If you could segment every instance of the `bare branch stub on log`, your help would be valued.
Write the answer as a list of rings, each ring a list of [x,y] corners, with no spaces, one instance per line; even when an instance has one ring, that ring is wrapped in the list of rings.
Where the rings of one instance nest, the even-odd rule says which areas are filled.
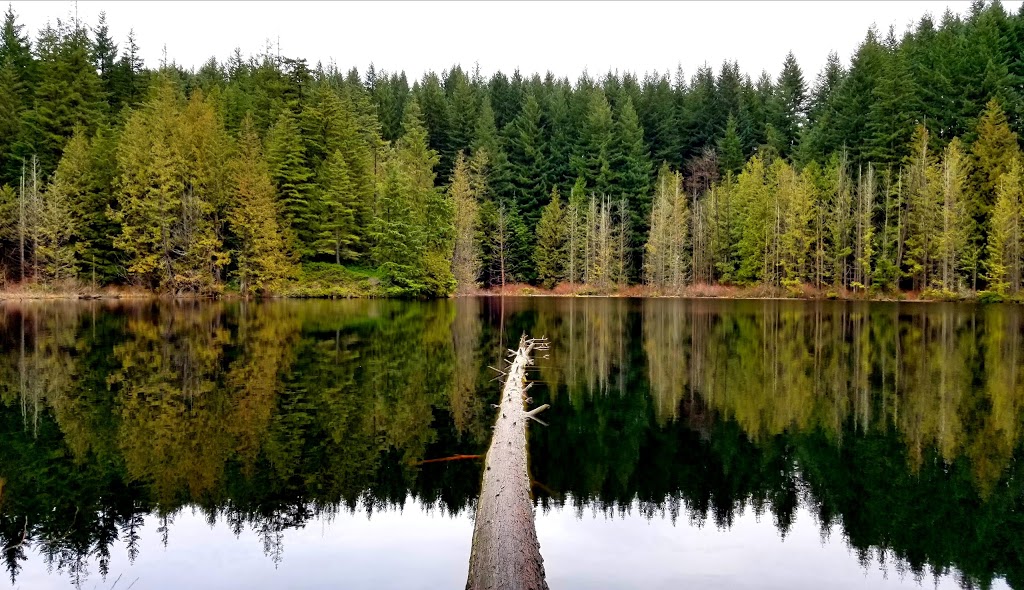
[[[532,411],[526,410],[526,367],[532,363],[531,353],[536,350],[548,350],[546,338],[529,339],[523,335],[509,368],[496,419],[491,443],[486,455],[480,494],[475,517],[467,590],[547,590],[547,585],[535,526],[530,477],[527,464],[526,423],[548,406],[542,406]]]

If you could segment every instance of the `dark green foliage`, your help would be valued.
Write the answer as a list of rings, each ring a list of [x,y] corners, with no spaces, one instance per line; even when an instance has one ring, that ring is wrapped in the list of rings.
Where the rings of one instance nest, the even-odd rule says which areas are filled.
[[[46,27],[40,34],[36,47],[38,59],[38,83],[35,87],[32,105],[25,115],[26,145],[23,149],[31,152],[18,154],[24,158],[32,153],[37,154],[43,172],[48,175],[55,167],[65,143],[77,125],[92,131],[103,119],[103,95],[102,82],[97,74],[92,60],[91,43],[86,30],[79,26],[71,27],[58,23],[58,28]]]
[[[692,266],[686,281],[712,282],[736,279],[728,270],[745,261],[734,260],[739,216],[731,184],[755,154],[767,168],[781,158],[796,176],[766,179],[756,201],[764,206],[771,194],[794,189],[775,209],[776,219],[764,252],[798,251],[795,276],[823,281],[837,272],[848,287],[852,253],[840,255],[853,240],[854,225],[831,232],[847,213],[822,204],[841,202],[858,211],[858,233],[865,258],[858,268],[877,270],[886,289],[925,287],[919,264],[936,253],[921,250],[921,227],[937,228],[938,212],[959,211],[959,194],[965,190],[971,224],[943,222],[948,234],[954,224],[970,235],[942,246],[956,262],[959,285],[988,287],[976,271],[986,249],[994,194],[1024,127],[1024,14],[1010,14],[997,2],[977,2],[966,15],[924,16],[904,32],[869,30],[847,65],[833,52],[811,85],[791,52],[777,74],[745,72],[736,60],[700,67],[694,72],[585,74],[574,81],[547,73],[482,74],[458,64],[410,82],[402,71],[356,70],[281,56],[269,48],[255,57],[236,52],[188,71],[168,56],[147,70],[134,34],[110,30],[103,15],[92,29],[58,21],[29,36],[9,7],[0,30],[0,179],[27,208],[26,227],[9,220],[0,244],[10,277],[23,234],[32,248],[37,221],[31,191],[21,200],[22,168],[29,179],[35,157],[38,186],[47,186],[76,128],[86,137],[112,137],[86,183],[101,187],[122,172],[109,158],[122,142],[124,123],[144,105],[155,75],[169,81],[185,101],[201,92],[227,136],[236,137],[247,117],[265,142],[263,153],[274,183],[278,221],[289,251],[304,261],[374,265],[376,251],[417,252],[407,269],[409,293],[445,292],[444,264],[451,224],[443,196],[457,154],[478,155],[481,210],[478,245],[488,282],[494,283],[493,229],[502,224],[509,230],[504,247],[507,279],[535,280],[533,235],[553,188],[568,196],[581,178],[587,197],[572,210],[581,253],[587,250],[588,231],[623,227],[621,239],[602,238],[607,255],[628,271],[628,282],[638,281],[649,231],[655,163],[683,172],[687,196],[686,251]],[[430,177],[435,192],[421,194],[422,219],[399,231],[390,247],[379,242],[381,211],[427,178],[410,179],[395,162],[414,101],[428,148],[438,157]],[[126,282],[115,252],[102,253],[125,229],[107,221],[110,189],[95,188],[81,213],[90,228],[77,253],[80,280],[97,259],[99,282]],[[955,137],[969,156],[966,186],[943,172],[941,160],[911,170],[914,128],[926,128],[929,154],[940,155]],[[824,180],[824,168],[844,152],[849,176],[873,166],[878,198],[858,204],[839,194],[843,184]],[[223,185],[202,186],[215,240],[224,246],[224,259],[209,263],[218,270],[240,243],[224,223]],[[611,220],[594,219],[585,202],[591,197],[615,205]],[[325,240],[342,217],[348,238],[329,249]],[[210,153],[211,166],[222,167],[231,150],[222,146]],[[994,99],[1005,117],[997,121],[989,111]],[[792,203],[814,202],[814,216]],[[344,215],[325,220],[325,211],[343,209]]]

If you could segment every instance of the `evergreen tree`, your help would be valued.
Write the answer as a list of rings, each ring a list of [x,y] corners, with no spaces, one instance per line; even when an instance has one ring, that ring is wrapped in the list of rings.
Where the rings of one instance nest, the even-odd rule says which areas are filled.
[[[93,284],[113,280],[120,275],[121,269],[113,248],[112,239],[120,229],[107,215],[108,208],[114,204],[113,189],[116,140],[110,130],[101,127],[90,142],[83,128],[78,128],[66,146],[48,190],[59,205],[56,211],[62,215],[65,207],[72,218],[63,251],[75,255],[74,265],[61,265],[67,268],[75,267]]]
[[[666,163],[659,170],[655,186],[655,192],[650,220],[650,234],[645,248],[644,271],[645,282],[656,289],[676,292],[683,287],[689,278],[689,232],[691,216],[681,174],[671,171]]]
[[[984,229],[988,227],[988,221],[995,199],[1000,177],[1009,170],[1011,164],[1021,153],[1016,134],[1010,130],[1005,114],[998,101],[994,99],[989,101],[977,125],[977,139],[971,147],[970,209],[970,213],[984,234]]]
[[[941,231],[938,237],[937,249],[940,260],[940,278],[942,288],[947,291],[955,291],[960,285],[960,273],[969,257],[968,247],[969,217],[964,196],[964,186],[966,182],[966,172],[965,159],[959,139],[954,138],[948,145],[942,157],[941,182],[942,214]]]
[[[907,270],[916,287],[920,289],[929,288],[935,280],[939,238],[943,226],[941,180],[942,175],[933,156],[928,150],[929,136],[928,131],[923,125],[919,125],[916,131],[911,156],[904,183],[908,201],[907,228]]]
[[[23,85],[15,68],[10,62],[0,64],[0,163],[0,182],[13,183],[20,173],[21,161],[14,153],[19,150],[18,142],[22,135],[24,108],[21,96]]]
[[[33,106],[26,114],[27,149],[38,155],[42,169],[48,172],[55,168],[65,143],[78,125],[91,132],[101,120],[102,104],[102,86],[92,61],[90,41],[85,30],[77,25],[72,28],[62,27],[56,30],[48,26],[42,30],[36,49],[39,57],[39,82],[35,88]]]
[[[478,108],[478,102],[475,89],[466,75],[459,67],[455,67],[449,73],[445,81],[448,95],[449,113],[450,117],[448,139],[451,147],[456,153],[452,155],[452,163],[459,151],[468,151],[476,138],[477,124],[479,119]],[[438,174],[444,173],[442,168]]]
[[[232,160],[231,179],[233,194],[233,202],[227,214],[230,227],[238,242],[235,258],[240,291],[244,294],[259,294],[274,290],[281,281],[292,274],[291,264],[286,255],[286,240],[278,224],[278,214],[274,188],[266,162],[263,157],[259,137],[249,117],[243,120],[236,156]]]
[[[114,246],[125,254],[129,275],[142,283],[176,292],[207,292],[215,289],[220,269],[229,261],[219,236],[217,212],[224,204],[225,179],[222,164],[224,136],[212,108],[199,93],[183,105],[174,85],[166,79],[160,81],[144,107],[129,117],[119,143],[117,158],[120,174],[118,181],[115,220],[121,223],[122,233],[114,239]]]
[[[877,184],[875,172],[873,165],[869,163],[866,167],[859,169],[854,218],[853,280],[852,284],[855,288],[866,289],[870,287],[872,278],[874,246],[874,223],[873,219],[877,192]]]
[[[115,105],[134,107],[142,98],[144,94],[145,83],[144,74],[144,63],[140,55],[140,51],[133,30],[128,33],[127,41],[111,75],[109,100]]]
[[[807,91],[802,72],[793,53],[789,52],[785,58],[776,88],[775,107],[775,116],[772,122],[781,137],[781,147],[780,156],[788,157],[797,146],[801,131],[806,122],[807,112]]]
[[[743,168],[744,160],[741,141],[738,132],[736,117],[730,114],[727,120],[726,127],[723,137],[719,141],[717,145],[718,160],[722,169],[723,174],[728,173],[736,174]]]
[[[421,296],[447,295],[456,286],[451,267],[452,250],[454,246],[452,211],[450,202],[434,185],[435,171],[439,156],[427,145],[427,133],[423,125],[417,100],[412,100],[407,105],[403,125],[404,133],[384,165],[384,181],[378,191],[380,195],[374,226],[374,258],[390,284],[407,294]]]
[[[86,184],[88,171],[88,140],[79,132],[65,151],[65,156],[42,196],[38,216],[38,238],[36,255],[38,260],[40,275],[46,281],[62,281],[76,278],[79,269],[76,254],[80,246],[78,242],[80,235],[80,218],[76,215],[74,204],[83,201],[89,188]]]
[[[586,264],[586,233],[587,225],[586,220],[588,201],[585,179],[579,177],[571,190],[564,216],[566,227],[566,238],[567,258],[565,267],[566,279],[569,283],[579,283],[583,281]]]
[[[305,150],[295,117],[289,109],[283,109],[274,125],[268,131],[266,141],[266,158],[283,219],[283,225],[289,238],[290,249],[306,258],[312,257],[316,219],[310,195],[311,187],[310,179],[312,175],[305,162]]]
[[[643,133],[631,100],[627,97],[620,106],[614,129],[614,142],[611,154],[611,165],[616,172],[615,195],[624,200],[629,216],[625,220],[627,229],[626,240],[626,251],[622,253],[629,262],[629,267],[637,270],[632,279],[639,279],[642,266],[644,245],[649,228],[651,204],[650,197],[650,178],[653,171],[648,151],[643,138]]]
[[[318,252],[330,255],[336,264],[355,259],[357,255],[356,250],[360,241],[356,221],[357,197],[351,180],[347,162],[341,151],[338,150],[322,164],[317,182],[317,190],[321,192],[318,198],[317,227],[318,238],[315,243]]]
[[[544,208],[536,232],[536,247],[534,253],[534,260],[537,271],[537,278],[543,286],[550,289],[565,278],[565,267],[566,243],[564,211],[557,187],[553,188],[549,202]]]
[[[115,85],[116,79],[115,74],[118,49],[110,35],[105,12],[100,11],[98,22],[94,30],[94,40],[92,46],[92,61],[100,79],[104,95],[107,99],[107,105],[112,112],[117,112],[120,103],[114,101],[118,98]]]
[[[499,201],[510,206],[514,203],[517,215],[522,217],[531,235],[540,216],[540,212],[546,201],[548,189],[545,185],[547,159],[542,116],[539,103],[533,94],[528,94],[521,113],[508,125],[504,132],[507,161],[507,172],[498,170],[499,179],[506,174],[509,180],[506,190],[512,190],[512,195],[499,192],[505,188],[498,179],[492,186]],[[527,259],[519,262],[529,264],[531,260]]]
[[[825,223],[829,240],[829,251],[827,257],[830,263],[832,281],[835,286],[848,286],[850,281],[849,258],[853,251],[851,246],[854,221],[853,216],[853,193],[849,176],[849,164],[845,151],[833,156],[826,170],[826,191],[829,212]]]
[[[452,261],[452,272],[456,282],[456,291],[464,293],[469,292],[476,287],[481,271],[481,254],[477,235],[480,225],[480,209],[478,189],[480,181],[473,178],[475,171],[461,150],[457,155],[451,180],[448,187],[449,197],[452,203],[454,217],[453,221],[455,238]]]
[[[991,228],[987,248],[987,280],[990,289],[1003,293],[1008,291],[1015,293],[1019,290],[1024,270],[1024,231],[1022,231],[1022,216],[1024,216],[1024,172],[1019,157],[1012,161],[1009,170],[999,178],[997,189],[997,197],[993,211]]]
[[[585,179],[588,188],[603,196],[613,194],[616,182],[611,160],[612,154],[614,126],[611,108],[603,92],[593,90],[590,94],[577,152],[573,157],[573,167],[577,176]]]
[[[808,281],[811,267],[812,253],[814,207],[812,191],[805,178],[786,162],[780,159],[773,163],[771,171],[773,187],[777,202],[777,230],[781,280],[783,284],[795,285]],[[864,252],[864,258],[870,260],[870,252]]]

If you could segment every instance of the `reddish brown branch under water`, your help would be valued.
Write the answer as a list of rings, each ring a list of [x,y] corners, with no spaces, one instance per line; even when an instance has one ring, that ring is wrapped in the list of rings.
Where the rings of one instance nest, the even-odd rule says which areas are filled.
[[[413,464],[414,466],[418,466],[426,464],[461,460],[476,459],[481,459],[483,455],[464,454],[462,455],[454,455],[449,457],[429,459],[420,461]]]

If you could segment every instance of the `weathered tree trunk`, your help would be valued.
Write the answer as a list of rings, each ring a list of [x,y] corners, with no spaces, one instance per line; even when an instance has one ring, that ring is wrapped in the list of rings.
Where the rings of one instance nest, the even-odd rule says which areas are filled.
[[[528,413],[527,409],[525,368],[532,363],[531,352],[548,348],[544,339],[528,340],[524,334],[508,368],[491,444],[486,455],[480,496],[477,505],[467,586],[467,590],[547,590],[547,586],[536,532],[530,482],[527,465],[526,422],[548,406],[542,406]]]

